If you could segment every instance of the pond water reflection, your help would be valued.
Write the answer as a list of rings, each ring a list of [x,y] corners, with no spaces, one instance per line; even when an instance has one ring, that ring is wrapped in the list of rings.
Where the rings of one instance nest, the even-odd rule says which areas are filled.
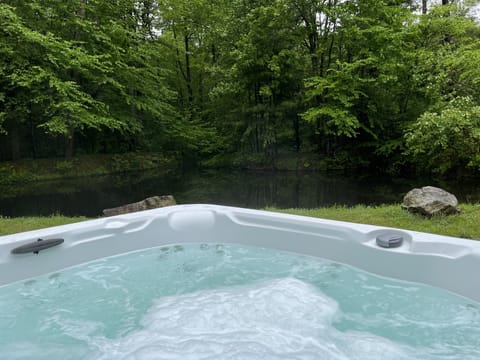
[[[269,206],[284,208],[296,207],[309,208],[337,204],[347,205],[364,204],[398,203],[410,188],[428,185],[439,186],[456,194],[460,201],[480,202],[480,188],[475,181],[459,183],[437,181],[430,179],[403,179],[362,175],[348,176],[336,173],[292,172],[248,171],[215,170],[191,172],[162,174],[147,172],[139,174],[124,174],[106,177],[89,177],[50,182],[44,182],[21,186],[0,188],[0,215],[7,216],[49,215],[55,213],[67,215],[83,215],[92,217],[101,215],[103,209],[141,200],[147,197],[156,195],[173,194],[179,204],[196,203],[210,203],[251,208],[263,208]]]

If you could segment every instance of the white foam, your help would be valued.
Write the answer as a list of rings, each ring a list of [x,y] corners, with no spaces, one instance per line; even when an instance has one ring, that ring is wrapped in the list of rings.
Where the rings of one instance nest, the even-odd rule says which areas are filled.
[[[266,281],[255,285],[197,292],[175,297],[166,297],[158,300],[142,320],[142,329],[117,339],[96,338],[94,346],[99,349],[98,358],[103,360],[112,359],[138,360],[157,359],[310,359],[349,360],[356,359],[383,360],[418,359],[418,354],[408,347],[368,333],[339,331],[332,324],[333,319],[339,314],[338,304],[316,288],[297,279],[289,278]]]

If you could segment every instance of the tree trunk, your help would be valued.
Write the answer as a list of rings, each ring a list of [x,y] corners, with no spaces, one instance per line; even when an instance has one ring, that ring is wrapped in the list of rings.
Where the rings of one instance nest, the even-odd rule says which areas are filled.
[[[194,99],[193,95],[192,82],[191,74],[190,57],[189,36],[185,34],[184,38],[185,54],[185,73],[186,77],[185,77],[187,88],[189,105],[191,110],[193,106]]]
[[[31,140],[30,138],[31,146],[31,151],[33,159],[36,159],[37,157],[37,143],[35,131],[35,124],[32,120],[30,123],[30,134]]]
[[[295,140],[295,148],[296,152],[299,152],[301,144],[300,135],[300,122],[299,115],[295,115],[293,119],[294,136]]]
[[[427,0],[422,0],[422,13],[423,15],[427,14]]]
[[[212,65],[216,64],[218,61],[218,55],[217,50],[214,43],[213,45],[212,43],[211,48],[211,53]]]
[[[11,142],[11,150],[12,160],[15,161],[20,160],[21,155],[20,148],[20,141],[19,128],[17,123],[13,122],[10,132]]]
[[[334,41],[335,37],[332,35],[331,41],[330,44],[328,51],[328,60],[327,67],[330,68],[332,60],[332,56],[333,50]]]
[[[448,5],[449,4],[449,0],[442,0],[442,5]]]
[[[65,136],[65,158],[69,159],[73,157],[74,149],[74,139],[75,127],[71,122],[68,126],[68,130]],[[76,16],[84,20],[85,16],[85,6],[88,0],[79,0],[79,6],[76,11]],[[71,70],[71,74],[70,76],[73,81],[78,84],[81,83],[79,79],[78,74],[75,70]],[[81,38],[80,34],[78,30],[78,27],[74,27],[73,38],[75,41],[79,41]]]
[[[65,158],[67,158],[68,159],[73,157],[74,147],[74,131],[75,133],[74,127],[70,126],[68,132],[65,137]]]
[[[309,35],[308,43],[308,47],[311,59],[312,73],[316,75],[318,70],[319,63],[318,54],[317,56],[318,38],[318,34],[316,31],[312,31]]]
[[[81,0],[83,1],[80,1],[80,5],[76,12],[76,15],[81,18],[85,18],[85,0]]]

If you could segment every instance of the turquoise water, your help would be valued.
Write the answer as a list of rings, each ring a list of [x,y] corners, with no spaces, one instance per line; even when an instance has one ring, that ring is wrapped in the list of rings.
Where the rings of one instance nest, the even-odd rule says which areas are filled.
[[[28,281],[0,287],[0,359],[289,359],[480,359],[480,305],[432,287],[380,278],[343,265],[315,258],[265,249],[231,245],[186,244],[153,249],[100,260]]]

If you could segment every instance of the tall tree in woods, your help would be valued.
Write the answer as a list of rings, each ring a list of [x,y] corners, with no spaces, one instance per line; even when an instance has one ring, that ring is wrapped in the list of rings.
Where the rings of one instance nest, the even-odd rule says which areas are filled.
[[[2,42],[2,87],[6,95],[2,105],[5,116],[5,130],[11,133],[12,158],[17,158],[21,155],[20,136],[31,136],[29,152],[35,155],[37,151],[38,137],[39,132],[68,135],[73,127],[108,127],[117,128],[121,126],[116,120],[106,116],[105,106],[82,89],[74,74],[98,81],[107,71],[100,57],[88,53],[76,44],[73,39],[65,40],[59,35],[62,31],[57,18],[64,15],[50,12],[48,7],[39,7],[30,2],[23,3],[18,1],[15,8],[6,4],[1,4],[2,18],[4,23],[1,27],[2,38],[8,40]],[[17,16],[20,8],[24,18]],[[52,27],[50,31],[45,28],[48,23]],[[32,30],[34,26],[38,26],[38,30]],[[67,10],[64,8],[55,10]],[[71,10],[75,14],[76,10]]]
[[[309,108],[303,115],[304,119],[314,125],[320,152],[332,157],[338,150],[356,145],[359,140],[366,144],[370,143],[374,152],[383,144],[385,131],[392,131],[392,125],[400,123],[408,110],[404,105],[402,97],[409,85],[408,79],[411,63],[409,59],[413,45],[407,41],[406,35],[411,16],[407,8],[396,6],[384,1],[363,1],[361,2],[341,2],[328,9],[323,16],[319,16],[325,23],[322,28],[331,30],[324,32],[324,39],[320,40],[327,45],[319,49],[320,57],[324,59],[321,68],[307,80],[307,97]]]
[[[13,158],[20,156],[19,142],[16,142],[16,132],[30,138],[29,149],[22,149],[27,156],[58,155],[58,147],[50,148],[44,134],[51,137],[50,142],[57,142],[58,136],[63,135],[66,139],[65,156],[71,156],[73,152],[74,138],[94,134],[103,134],[114,131],[127,141],[130,134],[139,134],[143,128],[143,117],[163,121],[173,121],[173,111],[167,103],[169,95],[161,81],[162,73],[153,46],[139,29],[141,25],[135,16],[137,10],[133,1],[124,1],[113,6],[108,2],[65,1],[60,3],[47,0],[19,1],[1,5],[3,23],[1,28],[3,52],[2,75],[3,89],[8,92],[3,103],[5,118],[5,130],[9,132]],[[92,145],[92,150],[98,152],[103,144]]]
[[[288,1],[280,1],[249,2],[233,2],[230,23],[226,27],[231,33],[230,46],[222,47],[219,61],[227,70],[222,72],[219,80],[211,92],[216,107],[226,110],[224,118],[236,132],[230,132],[230,150],[259,154],[268,162],[273,162],[279,146],[286,146],[290,148],[298,148],[300,144],[298,124],[298,113],[305,65],[300,43],[301,38],[296,28],[296,19],[291,13]]]
[[[162,40],[170,50],[169,55],[169,62],[174,66],[177,76],[175,83],[177,87],[178,97],[178,105],[190,119],[196,117],[201,109],[202,104],[200,99],[202,88],[201,70],[204,65],[204,59],[202,51],[205,43],[208,31],[208,27],[212,25],[209,21],[212,9],[209,2],[202,0],[197,0],[193,1],[165,1],[160,4],[160,23],[162,34]]]

